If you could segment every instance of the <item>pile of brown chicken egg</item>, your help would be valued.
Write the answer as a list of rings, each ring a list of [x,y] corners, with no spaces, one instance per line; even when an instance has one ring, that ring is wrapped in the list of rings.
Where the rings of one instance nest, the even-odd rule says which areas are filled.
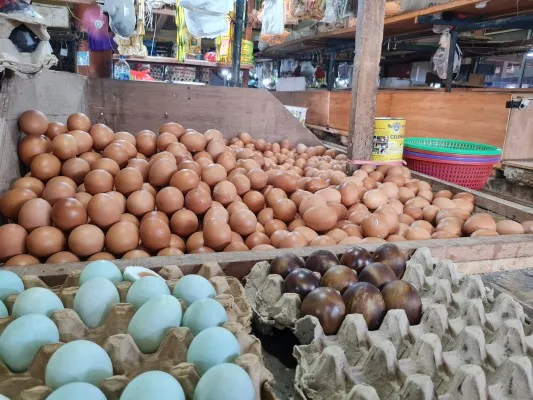
[[[66,123],[52,122],[41,112],[29,109],[19,117],[21,137],[18,147],[19,158],[29,172],[14,182],[0,200],[0,213],[11,222],[0,227],[0,259],[7,265],[21,265],[121,258],[140,258],[159,255],[255,250],[343,244],[378,243],[428,239],[532,233],[533,222],[495,221],[492,216],[482,213],[474,215],[474,196],[469,193],[433,192],[430,183],[412,178],[408,168],[400,166],[364,166],[352,176],[346,176],[346,156],[320,146],[310,147],[284,140],[279,143],[270,143],[244,132],[228,141],[219,130],[211,129],[202,133],[173,122],[162,125],[158,131],[116,132],[104,124],[93,124],[85,114],[71,114]]]

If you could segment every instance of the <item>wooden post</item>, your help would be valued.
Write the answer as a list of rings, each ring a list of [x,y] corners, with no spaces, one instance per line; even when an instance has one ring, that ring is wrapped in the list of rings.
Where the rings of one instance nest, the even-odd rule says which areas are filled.
[[[371,160],[372,147],[379,75],[379,68],[383,37],[386,0],[358,0],[358,9],[356,31],[356,44],[354,62],[348,145],[348,160]],[[346,171],[351,175],[358,167],[349,164]]]
[[[253,12],[254,8],[254,1],[252,0],[248,0],[247,3],[247,13],[246,22],[245,39],[249,41],[252,41],[253,37],[253,28],[252,24],[250,20],[250,16]],[[243,71],[243,87],[246,88],[248,87],[250,71],[247,69]]]

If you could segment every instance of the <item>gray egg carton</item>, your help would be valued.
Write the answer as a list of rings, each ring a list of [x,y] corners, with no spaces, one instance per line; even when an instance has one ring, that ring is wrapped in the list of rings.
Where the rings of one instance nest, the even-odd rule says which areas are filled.
[[[479,276],[460,276],[451,260],[433,260],[428,249],[419,249],[410,260],[403,278],[417,288],[422,297],[423,309],[421,324],[411,327],[403,310],[390,310],[378,330],[369,332],[361,314],[348,314],[337,334],[326,337],[316,317],[308,316],[297,321],[294,330],[312,332],[311,343],[294,347],[294,355],[298,362],[295,381],[296,399],[319,400],[370,400],[385,399],[434,400],[533,399],[533,327],[525,315],[521,305],[506,294],[494,295],[493,291],[485,288]]]
[[[127,303],[114,304],[101,327],[88,328],[72,308],[74,297],[78,289],[79,279],[79,272],[70,273],[62,286],[50,289],[57,293],[66,308],[52,314],[52,319],[58,328],[61,343],[45,345],[39,350],[29,369],[24,373],[12,373],[0,359],[0,392],[12,400],[44,400],[52,391],[44,382],[45,367],[53,353],[64,343],[81,339],[93,341],[103,347],[111,358],[115,375],[103,381],[100,387],[108,400],[119,400],[122,391],[131,379],[143,372],[156,369],[168,372],[180,382],[188,399],[192,399],[194,390],[200,378],[198,371],[194,365],[186,362],[186,354],[193,337],[188,327],[171,328],[157,352],[153,354],[142,354],[127,331],[128,325],[135,312],[134,306]],[[198,274],[208,279],[213,285],[217,294],[215,299],[223,305],[228,315],[228,322],[223,326],[235,335],[240,345],[241,354],[235,362],[248,372],[254,384],[256,399],[267,400],[277,399],[272,388],[273,376],[264,365],[260,340],[251,334],[251,310],[244,296],[244,288],[236,278],[225,276],[219,265],[215,263],[208,263],[201,266]],[[158,273],[165,279],[171,291],[183,273],[177,266],[165,266]],[[50,288],[40,279],[35,276],[22,277],[25,288],[36,287]],[[125,301],[126,294],[132,283],[125,281],[117,285],[121,301]],[[0,333],[8,326],[12,318],[0,318]],[[17,295],[7,297],[6,305],[10,312]]]

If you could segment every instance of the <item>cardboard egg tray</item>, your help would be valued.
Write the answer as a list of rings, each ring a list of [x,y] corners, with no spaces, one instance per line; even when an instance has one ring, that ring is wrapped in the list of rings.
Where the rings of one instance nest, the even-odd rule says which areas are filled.
[[[421,324],[411,327],[403,310],[390,310],[378,330],[369,332],[363,317],[358,314],[347,315],[337,335],[325,336],[317,318],[309,316],[296,321],[295,332],[311,332],[311,343],[294,347],[294,355],[297,360],[295,387],[296,398],[312,400],[358,399],[373,400],[381,399],[438,400],[519,399],[533,399],[533,327],[525,315],[521,305],[506,294],[494,295],[493,291],[485,288],[479,276],[459,276],[453,262],[434,260],[427,249],[419,249],[410,260],[403,279],[414,285],[422,296],[423,310]]]
[[[135,312],[134,306],[127,303],[119,303],[112,307],[103,325],[96,328],[88,328],[72,308],[74,297],[78,289],[79,279],[79,272],[73,272],[67,278],[62,286],[50,289],[57,293],[66,309],[55,312],[52,317],[59,331],[61,343],[42,346],[26,373],[13,373],[0,360],[0,392],[12,400],[43,400],[53,391],[44,384],[45,367],[52,354],[64,343],[81,339],[92,341],[102,346],[108,353],[112,361],[115,375],[101,383],[100,388],[109,400],[118,400],[122,392],[130,380],[141,373],[155,369],[167,372],[174,376],[182,386],[187,399],[192,399],[194,390],[200,378],[198,371],[194,365],[186,362],[187,350],[194,336],[187,327],[171,328],[157,352],[153,354],[142,354],[127,331],[128,325]],[[221,268],[215,263],[208,263],[201,267],[198,274],[208,279],[213,285],[217,293],[216,298],[224,307],[228,315],[228,322],[222,326],[235,334],[241,349],[241,354],[235,362],[248,372],[254,384],[256,399],[276,400],[272,387],[273,376],[264,366],[260,340],[251,335],[251,310],[244,296],[244,289],[236,278],[225,276]],[[158,272],[166,280],[171,292],[182,274],[178,266],[165,266]],[[48,287],[42,280],[35,276],[22,277],[26,289],[33,287]],[[124,301],[131,282],[124,281],[117,285],[121,300]],[[11,322],[12,318],[0,318],[0,333]],[[10,313],[16,296],[8,296],[6,305]]]

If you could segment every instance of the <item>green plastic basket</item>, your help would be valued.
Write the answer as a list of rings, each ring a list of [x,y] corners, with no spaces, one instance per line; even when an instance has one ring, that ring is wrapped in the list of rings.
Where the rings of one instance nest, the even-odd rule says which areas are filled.
[[[439,153],[463,155],[486,156],[499,156],[502,154],[502,150],[494,146],[479,143],[435,138],[405,138],[405,148],[426,151],[432,153]]]

